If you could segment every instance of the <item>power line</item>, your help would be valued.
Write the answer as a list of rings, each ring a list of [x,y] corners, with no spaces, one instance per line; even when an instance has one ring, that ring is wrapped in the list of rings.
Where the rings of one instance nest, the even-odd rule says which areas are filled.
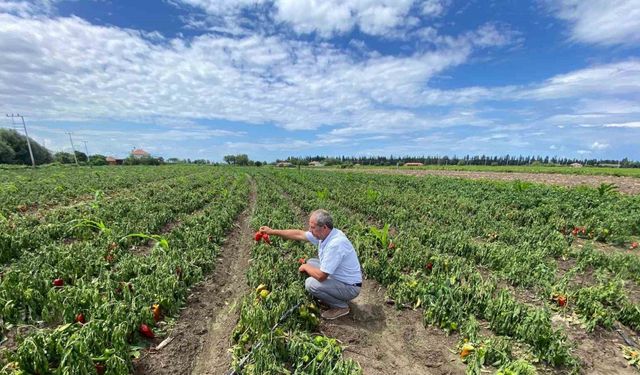
[[[69,136],[70,141],[76,166],[79,166],[75,149],[72,138],[72,133],[70,132],[66,132]]]
[[[88,162],[90,161],[89,158],[89,154],[87,146],[87,142],[89,141],[83,140],[82,141],[84,144],[85,145],[86,159],[87,165],[88,163],[91,168],[91,164]]]
[[[10,117],[15,128],[15,123],[14,118],[19,117],[21,118],[27,142],[28,148],[32,163],[32,167],[35,168],[36,165],[31,146],[30,141],[27,130],[26,124],[23,116],[19,114],[10,114],[12,115],[6,114],[7,117]]]

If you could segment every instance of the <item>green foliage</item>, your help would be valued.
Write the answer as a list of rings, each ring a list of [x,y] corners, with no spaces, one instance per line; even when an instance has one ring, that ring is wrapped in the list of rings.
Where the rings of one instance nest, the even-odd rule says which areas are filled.
[[[252,165],[255,163],[254,162],[250,160],[247,154],[239,154],[237,155],[226,155],[222,158],[227,164],[241,166],[247,166]]]
[[[601,183],[598,187],[597,189],[598,193],[601,197],[618,192],[618,186],[613,183]]]
[[[224,237],[248,200],[249,186],[245,175],[220,170],[198,173],[196,167],[176,166],[162,171],[167,175],[160,179],[156,169],[148,174],[153,177],[127,193],[103,199],[103,189],[94,190],[93,198],[68,206],[40,211],[36,219],[27,213],[10,215],[13,228],[10,233],[0,225],[0,261],[12,260],[3,269],[0,287],[0,312],[3,328],[7,325],[25,324],[31,327],[13,349],[0,359],[1,373],[95,373],[97,364],[105,365],[106,373],[123,374],[132,372],[132,358],[140,355],[140,347],[136,343],[145,340],[138,331],[142,323],[154,328],[156,336],[165,336],[164,323],[155,323],[152,311],[153,305],[158,305],[162,312],[162,319],[173,319],[184,304],[190,288],[212,269]],[[30,175],[42,173],[57,184],[66,183],[65,178],[83,176],[88,180],[93,176],[100,177],[104,188],[115,182],[120,189],[130,181],[144,181],[144,170],[134,168],[106,168],[102,171],[61,167],[50,170],[26,170]],[[129,244],[149,240],[157,241],[157,247],[144,256],[130,251]],[[180,217],[180,225],[173,225],[169,232],[163,231],[167,224]],[[75,323],[79,313],[84,315],[85,324]],[[67,237],[71,233],[80,235],[75,238]]]
[[[389,224],[385,224],[383,228],[379,229],[373,226],[369,229],[371,234],[376,238],[378,242],[382,247],[383,248],[387,248],[389,244],[389,232],[390,226]]]
[[[327,200],[329,196],[329,192],[328,188],[324,188],[323,190],[316,191],[316,196],[319,200],[323,201]]]
[[[94,154],[89,157],[89,162],[91,165],[98,166],[103,166],[108,164],[106,160],[106,156],[98,154]]]
[[[4,129],[0,129],[0,164],[18,164],[31,165],[31,156],[30,158],[27,142],[27,138],[14,130]],[[34,140],[30,138],[30,142],[35,162],[37,165],[49,163],[53,160],[49,151]]]
[[[160,165],[164,164],[164,162],[161,158],[157,158],[150,156],[134,157],[136,156],[131,155],[124,160],[123,164],[126,165]]]
[[[72,153],[64,152],[58,152],[54,154],[53,159],[56,162],[63,164],[71,164],[75,163],[74,155]]]

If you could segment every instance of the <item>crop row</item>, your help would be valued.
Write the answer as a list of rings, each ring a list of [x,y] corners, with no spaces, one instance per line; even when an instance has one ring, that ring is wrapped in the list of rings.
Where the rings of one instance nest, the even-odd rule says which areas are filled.
[[[280,373],[301,374],[357,374],[362,372],[354,361],[342,359],[342,349],[336,340],[314,333],[319,321],[319,310],[304,290],[304,277],[299,274],[297,259],[314,252],[310,245],[281,240],[280,238],[271,238],[271,244],[259,242],[253,247],[251,266],[247,273],[248,284],[253,292],[243,298],[240,318],[233,332],[233,366],[236,373],[249,374]],[[252,220],[252,226],[257,229],[261,225],[268,225],[275,228],[299,227],[300,221],[276,185],[259,175],[256,179],[258,188],[257,207]]]
[[[282,186],[307,209],[320,205],[332,210],[339,222],[347,224],[346,230],[357,245],[366,275],[377,279],[389,288],[388,292],[396,301],[399,306],[407,304],[417,307],[423,307],[425,312],[425,323],[435,324],[448,331],[462,330],[473,333],[472,339],[478,340],[477,329],[468,328],[475,318],[487,320],[494,333],[500,336],[496,339],[483,341],[482,362],[510,366],[516,360],[511,352],[511,342],[506,336],[513,337],[529,346],[537,357],[554,366],[576,367],[577,363],[562,332],[553,328],[548,310],[528,306],[519,302],[507,292],[499,290],[495,278],[486,279],[478,272],[474,263],[466,259],[439,252],[437,248],[426,247],[418,242],[416,238],[405,232],[391,241],[391,236],[381,231],[372,236],[366,216],[344,208],[345,201],[337,202],[308,188],[319,186],[317,181],[308,181],[307,177],[296,181],[301,184],[297,189],[289,180]],[[349,195],[344,194],[344,200],[352,200],[352,205],[362,207],[363,202],[355,202],[358,198],[353,185],[348,187]],[[469,358],[474,364],[478,354],[473,354]]]
[[[0,215],[8,216],[12,213],[24,211],[37,207],[67,204],[83,196],[93,196],[98,191],[104,193],[121,189],[134,187],[151,182],[169,178],[188,175],[200,172],[202,168],[197,168],[186,166],[159,167],[155,168],[133,166],[124,168],[103,167],[85,168],[42,168],[35,170],[3,171],[0,175]]]
[[[640,327],[640,306],[630,301],[623,289],[625,277],[636,281],[639,274],[634,272],[639,266],[636,255],[619,253],[610,255],[595,251],[592,247],[588,247],[576,254],[568,250],[572,237],[563,235],[545,222],[532,222],[529,227],[514,228],[508,220],[501,225],[480,213],[470,216],[469,211],[473,209],[466,200],[460,201],[452,198],[440,205],[431,203],[434,195],[438,196],[439,192],[431,186],[429,198],[422,198],[420,193],[405,192],[401,195],[385,194],[381,204],[372,200],[370,182],[362,183],[359,188],[352,185],[346,187],[343,192],[336,189],[341,185],[336,181],[330,182],[336,197],[343,197],[342,193],[350,193],[349,199],[342,200],[345,206],[362,211],[367,215],[379,218],[381,222],[392,223],[405,232],[419,238],[420,245],[436,248],[445,253],[471,260],[490,269],[497,275],[514,285],[532,287],[545,299],[553,297],[571,298],[578,313],[585,319],[588,330],[598,325],[609,329],[617,319],[637,331]],[[609,275],[595,287],[576,289],[570,285],[570,277],[588,266],[599,267],[602,272]],[[578,265],[563,277],[558,277],[557,262],[553,257],[563,254],[578,256]],[[479,239],[473,235],[474,228],[483,226],[479,223],[492,228],[489,236]],[[522,242],[496,240],[502,237],[513,238],[517,232],[533,233],[537,235],[523,236]],[[375,191],[377,200],[386,190]],[[489,204],[500,205],[499,199]],[[482,203],[478,203],[477,211],[481,211]],[[320,180],[311,183],[322,184]]]
[[[29,324],[28,333],[18,340],[16,349],[4,353],[5,365],[1,373],[120,374],[132,372],[131,358],[136,356],[149,338],[163,333],[166,321],[172,319],[184,303],[190,286],[201,279],[212,267],[226,232],[246,204],[249,188],[246,176],[230,172],[209,174],[206,191],[212,197],[206,207],[194,214],[183,216],[180,224],[161,236],[153,236],[153,247],[145,257],[131,253],[129,239],[113,240],[106,231],[92,232],[93,239],[50,248],[31,257],[23,257],[4,272],[0,286],[0,304],[5,322],[13,321],[20,325]],[[182,195],[188,195],[190,191],[184,190]]]
[[[85,204],[48,210],[43,216],[33,215],[15,215],[8,220],[0,221],[0,265],[18,257],[25,253],[33,253],[44,247],[57,243],[67,243],[90,238],[93,231],[108,232],[111,237],[119,238],[131,233],[149,233],[158,231],[178,214],[192,211],[201,207],[214,196],[210,191],[209,185],[212,178],[211,172],[202,172],[189,176],[180,176],[163,181],[144,185],[129,194],[106,198],[99,197]]]

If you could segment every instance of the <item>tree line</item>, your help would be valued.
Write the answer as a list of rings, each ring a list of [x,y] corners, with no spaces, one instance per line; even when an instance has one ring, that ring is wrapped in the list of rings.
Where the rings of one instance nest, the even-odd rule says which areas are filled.
[[[503,156],[478,155],[474,156],[466,155],[462,157],[436,156],[366,156],[362,157],[354,156],[345,156],[335,157],[323,156],[289,157],[285,160],[295,165],[307,165],[314,160],[329,166],[334,165],[347,166],[356,165],[391,166],[400,165],[410,162],[418,162],[427,165],[486,165],[490,166],[529,165],[569,165],[575,163],[579,163],[586,166],[618,166],[624,168],[640,168],[640,162],[625,158],[621,160],[601,159],[586,159],[533,156],[513,155],[508,154]],[[0,164],[16,164],[31,165],[26,137],[15,130],[0,128]],[[47,149],[34,140],[30,138],[35,164],[40,165],[55,162],[66,164],[75,163],[76,158],[81,163],[95,165],[107,165],[106,156],[97,154],[89,156],[82,152],[75,151],[75,159],[73,153],[63,152],[52,153]],[[223,159],[228,165],[247,166],[265,166],[268,162],[252,161],[246,153],[236,155],[225,155]],[[136,158],[130,156],[122,161],[124,165],[157,165],[164,164],[165,160],[161,157],[157,158],[151,157]],[[172,163],[205,164],[218,164],[204,159],[193,160],[188,159],[168,158],[167,162]]]
[[[367,156],[363,157],[351,156],[330,157],[324,156],[289,157],[285,160],[295,165],[307,165],[314,160],[328,166],[337,165],[356,165],[389,166],[402,165],[406,163],[421,163],[425,165],[475,165],[498,166],[547,165],[567,166],[576,163],[588,166],[612,166],[626,168],[640,168],[640,162],[630,160],[626,158],[620,160],[608,159],[587,159],[551,157],[514,155],[508,155],[501,156],[478,155],[474,156],[466,155],[461,157],[453,156],[392,156]]]

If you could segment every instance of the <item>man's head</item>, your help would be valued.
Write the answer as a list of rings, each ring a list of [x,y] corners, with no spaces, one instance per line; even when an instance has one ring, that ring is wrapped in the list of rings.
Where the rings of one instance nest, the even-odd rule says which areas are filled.
[[[311,213],[309,220],[309,229],[313,236],[318,239],[323,240],[327,237],[333,228],[333,220],[330,214],[326,210],[320,209]]]

